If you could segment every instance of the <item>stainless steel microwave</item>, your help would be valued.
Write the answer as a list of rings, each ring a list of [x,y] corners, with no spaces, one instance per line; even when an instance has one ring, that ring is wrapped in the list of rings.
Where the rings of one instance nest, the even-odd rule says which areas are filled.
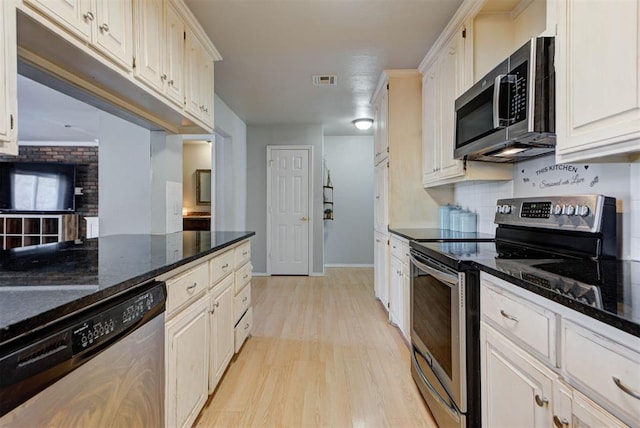
[[[541,37],[532,39],[496,67],[455,101],[455,141],[454,158],[459,159],[480,160],[498,162],[512,162],[537,156],[555,151],[555,94],[554,37]]]

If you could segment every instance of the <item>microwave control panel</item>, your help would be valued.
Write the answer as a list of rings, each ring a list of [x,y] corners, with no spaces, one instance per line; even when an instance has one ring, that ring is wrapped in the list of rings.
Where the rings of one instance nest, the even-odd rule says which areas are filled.
[[[517,123],[526,119],[527,115],[527,93],[528,71],[528,61],[525,61],[509,73],[509,116],[511,124]]]

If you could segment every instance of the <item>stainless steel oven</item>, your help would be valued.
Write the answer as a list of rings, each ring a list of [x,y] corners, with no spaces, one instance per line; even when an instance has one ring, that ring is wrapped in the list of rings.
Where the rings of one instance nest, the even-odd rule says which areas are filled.
[[[468,341],[477,338],[477,310],[479,299],[478,286],[468,287],[469,280],[474,285],[477,281],[477,272],[447,265],[413,248],[411,252],[411,327],[412,353],[412,375],[437,422],[441,427],[454,426],[460,427],[477,425],[476,418],[479,414],[474,410],[478,400],[473,400],[477,375],[472,381],[469,375],[479,371],[479,365],[475,364],[479,355],[467,355]]]

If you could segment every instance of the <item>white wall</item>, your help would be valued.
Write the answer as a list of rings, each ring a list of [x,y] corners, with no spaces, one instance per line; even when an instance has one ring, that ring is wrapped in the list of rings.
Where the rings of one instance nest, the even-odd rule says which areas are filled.
[[[373,265],[374,244],[373,205],[374,169],[371,162],[374,152],[373,136],[356,136],[332,137],[324,136],[324,154],[326,166],[330,172],[334,190],[334,220],[324,220],[324,265]]]
[[[215,116],[215,129],[217,134],[214,145],[216,165],[214,169],[216,176],[216,207],[215,230],[221,231],[228,230],[247,230],[247,126],[216,94],[214,102]]]
[[[617,199],[619,258],[639,260],[640,224],[640,195],[636,189],[640,188],[640,168],[638,163],[592,163],[568,164],[559,168],[556,165],[554,156],[550,155],[514,164],[514,181],[504,182],[476,183],[461,183],[455,185],[455,202],[463,207],[479,213],[478,231],[488,233],[494,233],[496,227],[493,223],[496,202],[498,198],[517,197],[542,196],[548,195],[552,196],[578,194],[600,194],[613,197]]]
[[[182,229],[182,136],[170,134],[160,131],[153,131],[151,135],[151,148],[150,152],[151,162],[151,234],[165,234],[183,230]]]
[[[322,200],[322,181],[323,131],[321,125],[267,125],[263,126],[248,126],[247,134],[247,228],[257,233],[252,239],[252,261],[255,273],[267,273],[267,248],[266,231],[267,233],[266,214],[267,190],[267,146],[274,145],[311,145],[313,149],[313,172],[312,185],[314,190],[311,217],[313,224],[313,230],[309,237],[313,239],[313,259],[311,269],[313,274],[321,274],[323,270],[323,239]]]
[[[101,236],[119,234],[149,234],[151,230],[150,212],[151,208],[151,170],[150,147],[150,131],[100,110],[98,127],[99,155],[99,231]]]

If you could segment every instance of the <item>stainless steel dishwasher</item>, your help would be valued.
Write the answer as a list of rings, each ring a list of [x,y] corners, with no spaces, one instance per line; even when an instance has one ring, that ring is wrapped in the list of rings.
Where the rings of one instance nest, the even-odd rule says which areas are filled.
[[[157,427],[164,426],[164,316],[166,297],[166,287],[164,283],[153,281],[117,298],[109,299],[45,328],[47,330],[25,338],[21,343],[8,349],[0,349],[0,427],[78,426],[87,427]]]

